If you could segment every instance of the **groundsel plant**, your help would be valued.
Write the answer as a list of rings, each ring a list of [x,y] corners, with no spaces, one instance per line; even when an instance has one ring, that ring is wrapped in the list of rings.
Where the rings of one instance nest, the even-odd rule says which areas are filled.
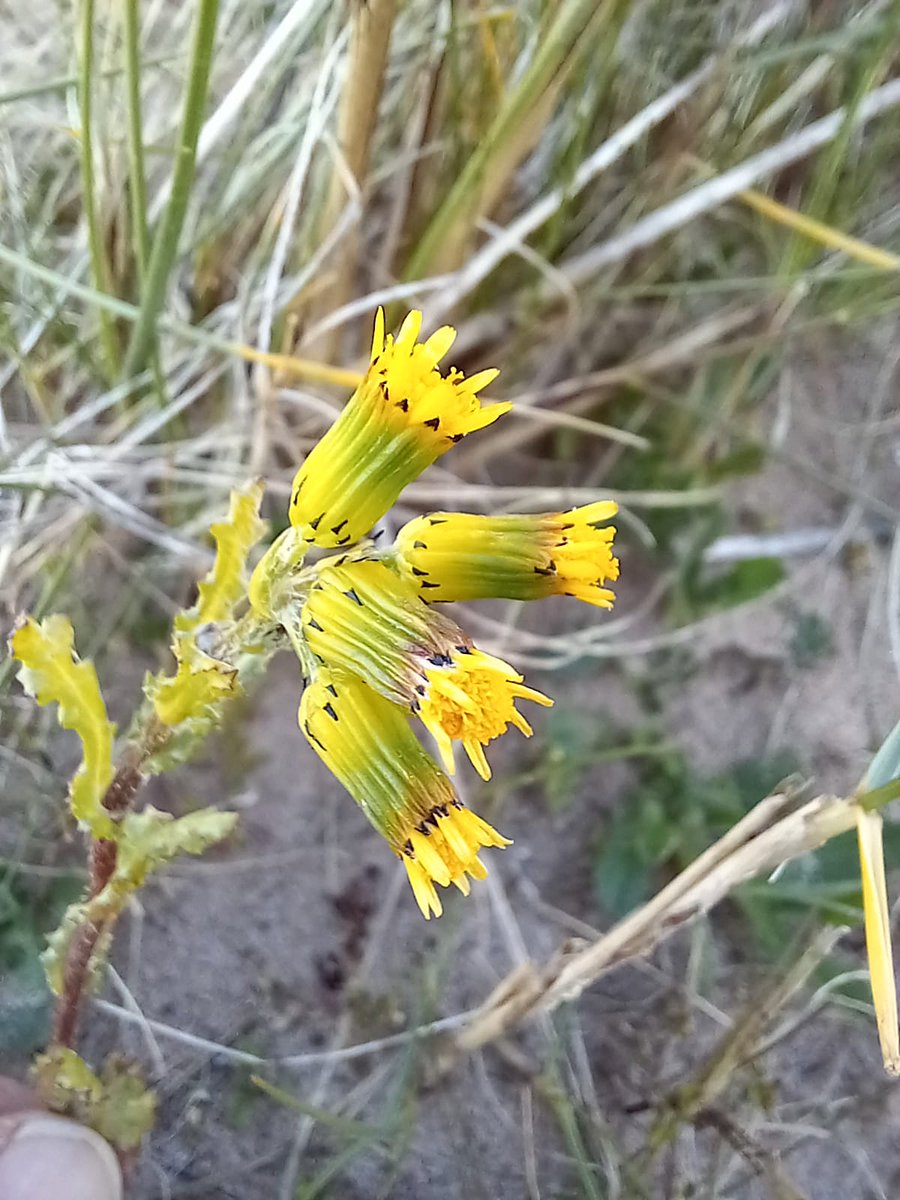
[[[436,885],[469,892],[469,878],[484,878],[480,848],[507,846],[510,842],[462,803],[451,784],[457,741],[483,779],[491,778],[485,747],[513,725],[528,737],[532,731],[516,702],[553,703],[528,685],[510,664],[483,651],[433,602],[492,597],[534,599],[563,592],[609,609],[614,596],[604,585],[619,576],[612,550],[614,503],[605,500],[564,514],[489,517],[448,512],[432,513],[405,525],[391,548],[365,537],[413,480],[462,438],[498,420],[511,405],[480,402],[479,393],[498,375],[494,369],[470,377],[438,366],[452,345],[456,331],[445,326],[420,343],[421,313],[411,312],[395,337],[385,332],[383,312],[377,314],[369,368],[344,410],[299,469],[290,494],[290,525],[256,566],[249,588],[251,611],[283,630],[298,655],[306,683],[299,710],[300,726],[316,752],[347,789],[405,865],[415,898],[425,918],[443,912]],[[434,738],[446,775],[422,747],[411,725],[414,718]],[[332,552],[303,568],[311,548]]]
[[[403,864],[423,916],[442,914],[440,889],[453,885],[464,894],[486,874],[480,851],[510,841],[462,803],[453,785],[456,742],[483,779],[491,778],[486,748],[512,725],[528,737],[532,730],[518,703],[553,703],[526,683],[513,666],[481,649],[437,604],[486,598],[534,600],[562,593],[608,610],[619,568],[613,550],[615,504],[605,499],[564,513],[489,516],[436,511],[408,522],[388,547],[372,532],[410,482],[461,439],[502,417],[510,405],[482,402],[478,395],[497,375],[490,370],[471,377],[439,367],[455,336],[447,326],[420,343],[421,314],[411,312],[394,338],[378,312],[369,368],[338,418],[302,464],[292,485],[288,526],[249,572],[248,560],[267,528],[259,515],[264,488],[258,481],[232,493],[228,519],[211,527],[216,557],[193,606],[175,617],[172,640],[175,669],[146,677],[143,700],[115,762],[115,735],[92,663],[77,660],[71,623],[62,615],[20,620],[10,642],[24,688],[42,705],[57,704],[60,723],[80,736],[83,759],[69,787],[69,809],[90,840],[88,889],[49,939],[43,965],[56,1000],[51,1045],[35,1064],[35,1078],[46,1105],[88,1123],[128,1156],[154,1124],[154,1098],[134,1066],[113,1055],[96,1074],[73,1049],[84,998],[101,977],[116,920],[149,874],[181,854],[197,854],[232,834],[237,815],[207,808],[179,817],[134,803],[143,780],[185,761],[222,719],[224,707],[262,673],[276,649],[293,650],[303,679],[298,723],[313,749],[345,787]],[[900,725],[863,780],[857,812],[867,940],[878,1029],[887,1070],[900,1071],[900,1046],[880,816],[871,806],[894,794],[900,756]],[[431,735],[437,756],[428,753],[417,735]]]
[[[69,788],[69,810],[89,839],[89,884],[83,899],[70,906],[44,954],[45,971],[56,1000],[51,1046],[36,1064],[36,1078],[47,1104],[83,1119],[127,1153],[153,1124],[153,1098],[131,1066],[113,1059],[96,1075],[73,1050],[84,997],[100,979],[116,920],[150,873],[182,854],[197,854],[230,835],[238,818],[233,814],[205,808],[179,817],[134,803],[144,779],[184,763],[221,720],[225,705],[261,674],[276,649],[292,648],[304,678],[298,723],[309,742],[404,864],[417,902],[425,918],[443,913],[438,889],[453,885],[465,894],[486,872],[478,852],[511,843],[461,802],[451,781],[457,742],[482,778],[491,778],[485,748],[512,725],[528,737],[533,730],[516,704],[553,702],[527,685],[513,666],[483,650],[434,602],[491,598],[537,599],[561,593],[610,609],[619,565],[612,552],[614,503],[603,500],[562,514],[485,516],[440,511],[412,520],[387,548],[371,532],[408,484],[460,440],[499,419],[511,405],[481,402],[479,394],[498,374],[492,369],[471,377],[439,367],[456,334],[445,326],[420,343],[421,313],[410,313],[394,338],[378,311],[369,368],[338,418],[302,464],[292,486],[289,527],[270,545],[250,575],[247,560],[267,529],[259,514],[264,489],[258,481],[232,493],[228,519],[212,526],[216,557],[192,607],[176,615],[171,642],[176,669],[146,677],[143,700],[115,762],[116,727],[110,722],[94,666],[77,658],[72,625],[64,615],[20,619],[9,643],[24,688],[40,705],[57,704],[60,724],[80,737],[83,758]],[[443,770],[416,737],[415,722],[435,743]]]

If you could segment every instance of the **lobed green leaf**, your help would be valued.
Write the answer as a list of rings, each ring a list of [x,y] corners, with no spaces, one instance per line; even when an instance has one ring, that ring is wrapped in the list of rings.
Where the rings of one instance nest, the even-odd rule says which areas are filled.
[[[178,818],[149,806],[139,812],[126,814],[121,826],[116,869],[108,885],[97,899],[101,903],[108,903],[112,897],[123,899],[143,885],[148,874],[182,854],[198,855],[233,832],[238,814],[205,808]]]
[[[230,617],[235,606],[246,593],[246,566],[250,551],[263,535],[267,524],[258,516],[264,489],[262,481],[257,480],[244,488],[231,490],[228,519],[211,525],[210,532],[216,544],[216,556],[211,572],[198,584],[198,600],[194,606],[176,618],[176,630],[186,632],[206,623],[222,621]]]
[[[146,1086],[138,1070],[119,1056],[113,1056],[104,1065],[102,1075],[98,1076],[76,1052],[63,1046],[54,1046],[35,1061],[35,1076],[39,1094],[46,1105],[54,1111],[64,1113],[93,1129],[120,1151],[134,1150],[153,1126],[155,1111],[155,1096]]]
[[[70,784],[70,806],[74,818],[96,838],[114,837],[115,825],[101,802],[115,774],[112,757],[115,726],[109,720],[93,663],[79,661],[75,652],[73,627],[67,617],[55,613],[39,624],[29,617],[15,631],[10,640],[11,653],[21,664],[19,676],[24,688],[42,706],[55,703],[59,706],[58,718],[61,727],[76,732],[82,742],[82,762]]]
[[[252,548],[263,534],[266,526],[258,515],[264,487],[260,480],[231,492],[228,520],[212,525],[211,532],[216,544],[216,557],[211,571],[199,585],[197,604],[175,616],[172,649],[178,665],[174,676],[159,675],[146,679],[144,690],[160,721],[173,728],[198,718],[209,717],[212,705],[237,691],[237,672],[228,664],[214,657],[198,644],[198,635],[205,626],[233,620],[235,607],[247,593],[247,559]]]
[[[212,666],[201,669],[196,669],[199,652],[193,662],[180,661],[175,675],[170,677],[149,677],[145,685],[145,692],[151,700],[158,717],[166,725],[174,727],[206,712],[209,706],[233,693],[237,687],[237,671],[211,660]]]

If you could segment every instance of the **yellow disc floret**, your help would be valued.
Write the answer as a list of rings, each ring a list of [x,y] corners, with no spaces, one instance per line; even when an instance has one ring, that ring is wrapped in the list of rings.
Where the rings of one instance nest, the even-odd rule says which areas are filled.
[[[454,774],[452,741],[459,740],[479,774],[486,780],[492,776],[483,746],[504,733],[509,725],[514,725],[526,736],[532,736],[532,728],[514,705],[518,698],[529,699],[543,706],[551,706],[553,701],[539,692],[524,685],[521,676],[506,662],[476,649],[455,652],[442,662],[428,664],[425,668],[427,684],[419,703],[419,717],[435,739],[446,769]]]

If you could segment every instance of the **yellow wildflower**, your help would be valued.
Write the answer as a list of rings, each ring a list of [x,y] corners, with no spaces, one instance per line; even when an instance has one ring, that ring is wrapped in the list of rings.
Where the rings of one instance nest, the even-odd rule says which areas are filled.
[[[484,846],[503,847],[512,843],[460,802],[452,785],[415,738],[404,711],[353,676],[323,669],[303,693],[298,721],[314,750],[360,805],[366,816],[404,863],[418,904],[425,917],[442,914],[442,904],[435,887],[455,886],[465,895],[470,891],[469,876],[481,880],[487,872],[477,853]]]
[[[390,509],[404,487],[467,434],[487,426],[512,407],[507,402],[482,406],[477,394],[497,376],[497,370],[486,370],[468,378],[453,367],[443,374],[437,365],[455,341],[455,330],[445,325],[422,343],[417,342],[422,318],[419,312],[410,312],[396,337],[385,333],[383,312],[379,309],[375,324],[370,367],[336,421],[310,453],[294,478],[289,519],[308,542],[325,547],[338,547],[357,541]]]
[[[516,705],[522,698],[547,707],[553,701],[527,685],[510,664],[483,651],[433,602],[497,597],[529,600],[563,593],[609,609],[615,597],[605,584],[618,578],[619,563],[613,553],[615,503],[606,500],[557,514],[493,516],[438,512],[407,523],[390,549],[363,539],[411,482],[463,437],[492,423],[512,406],[506,403],[482,404],[479,394],[498,374],[491,369],[467,378],[458,370],[439,368],[457,335],[445,326],[420,343],[421,313],[409,313],[395,337],[386,332],[382,310],[377,312],[369,369],[340,415],[298,470],[291,490],[290,528],[275,540],[252,574],[248,597],[253,614],[286,634],[310,682],[300,707],[300,722],[311,744],[403,860],[416,898],[426,917],[443,911],[437,889],[452,883],[464,892],[486,872],[477,855],[482,846],[504,846],[509,842],[461,804],[447,776],[421,746],[409,722],[416,715],[433,737],[447,773],[454,773],[453,745],[458,741],[483,779],[492,776],[484,749],[512,725],[527,737],[533,730]],[[307,560],[309,546],[341,553]]]
[[[619,509],[613,501],[600,501],[562,513],[488,516],[447,512],[433,513],[411,521],[400,530],[395,543],[394,563],[399,571],[418,588],[428,602],[499,598],[530,600],[557,594],[571,595],[599,607],[612,608],[614,593],[603,585],[618,578],[619,564],[611,549],[616,529],[606,523]]]
[[[523,684],[522,678],[508,663],[480,651],[453,621],[424,603],[412,587],[379,561],[360,561],[323,569],[310,592],[302,613],[302,628],[307,644],[322,664],[355,674],[388,699],[415,711],[436,740],[446,768],[453,773],[452,741],[458,739],[483,779],[491,777],[483,746],[503,733],[511,723],[528,737],[533,729],[515,707],[515,699],[526,698],[547,706],[553,701]]]

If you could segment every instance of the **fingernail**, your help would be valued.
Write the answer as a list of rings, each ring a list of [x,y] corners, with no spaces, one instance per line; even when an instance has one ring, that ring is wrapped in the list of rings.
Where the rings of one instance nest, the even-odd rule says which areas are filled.
[[[118,1162],[109,1144],[94,1132],[72,1121],[51,1115],[35,1113],[23,1115],[0,1153],[0,1197],[7,1200],[122,1200],[122,1181]],[[5,1118],[3,1124],[13,1119]]]

